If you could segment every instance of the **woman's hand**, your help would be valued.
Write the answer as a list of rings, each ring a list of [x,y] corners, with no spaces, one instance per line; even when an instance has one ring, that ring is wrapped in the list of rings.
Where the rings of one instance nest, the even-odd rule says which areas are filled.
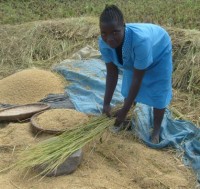
[[[114,126],[115,125],[116,126],[120,126],[120,124],[124,122],[127,114],[128,112],[126,109],[122,108],[116,112],[115,116],[116,118]]]

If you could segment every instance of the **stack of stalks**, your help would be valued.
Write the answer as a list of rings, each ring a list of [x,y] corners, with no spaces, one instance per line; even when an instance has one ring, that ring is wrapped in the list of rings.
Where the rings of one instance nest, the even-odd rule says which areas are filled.
[[[172,39],[173,47],[173,64],[174,68],[173,73],[173,87],[177,89],[180,89],[184,91],[191,92],[195,94],[199,94],[200,90],[200,42],[199,35],[200,37],[200,32],[196,30],[188,30],[176,28],[167,28],[168,32],[169,32]]]

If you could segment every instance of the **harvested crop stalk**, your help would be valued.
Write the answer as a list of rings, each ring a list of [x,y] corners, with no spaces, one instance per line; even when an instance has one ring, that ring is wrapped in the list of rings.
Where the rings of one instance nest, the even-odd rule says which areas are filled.
[[[30,169],[39,166],[45,166],[45,168],[39,175],[47,174],[53,171],[67,159],[71,155],[75,152],[80,149],[84,146],[89,142],[101,134],[110,126],[114,125],[115,118],[108,118],[105,114],[100,116],[91,118],[88,123],[78,125],[78,126],[71,130],[67,131],[60,135],[44,141],[24,151],[20,154],[19,159],[13,166],[12,168],[16,167],[20,169]]]

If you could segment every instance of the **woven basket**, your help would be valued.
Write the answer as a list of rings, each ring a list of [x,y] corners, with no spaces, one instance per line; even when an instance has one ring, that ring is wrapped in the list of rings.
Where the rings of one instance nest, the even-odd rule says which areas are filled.
[[[31,121],[32,131],[36,134],[45,133],[58,135],[63,133],[65,130],[57,129],[43,129],[37,122],[37,117],[45,111],[41,111],[43,112],[40,112],[36,114],[31,117]]]

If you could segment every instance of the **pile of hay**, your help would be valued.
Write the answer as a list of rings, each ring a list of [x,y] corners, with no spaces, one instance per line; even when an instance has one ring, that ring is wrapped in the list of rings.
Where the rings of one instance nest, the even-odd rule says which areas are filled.
[[[96,47],[97,36],[99,35],[98,24],[98,18],[82,17],[80,18],[71,18],[59,20],[40,21],[27,23],[19,25],[2,25],[0,29],[0,53],[1,61],[0,78],[4,77],[16,72],[16,70],[30,68],[28,67],[36,66],[42,68],[49,68],[52,64],[57,63],[65,59],[66,59],[80,48],[85,46],[89,44]]]
[[[64,92],[64,83],[61,77],[49,71],[42,70],[38,69],[27,69],[29,70],[24,70],[16,73],[1,80],[0,81],[0,103],[5,104],[24,104],[33,103],[37,102],[46,96],[51,93],[55,93],[55,94]]]
[[[173,61],[174,65],[173,80],[173,84],[174,88],[177,88],[186,91],[192,92],[196,94],[199,94],[200,90],[200,31],[194,30],[189,30],[174,28],[167,28],[167,29],[171,36],[173,45]]]

